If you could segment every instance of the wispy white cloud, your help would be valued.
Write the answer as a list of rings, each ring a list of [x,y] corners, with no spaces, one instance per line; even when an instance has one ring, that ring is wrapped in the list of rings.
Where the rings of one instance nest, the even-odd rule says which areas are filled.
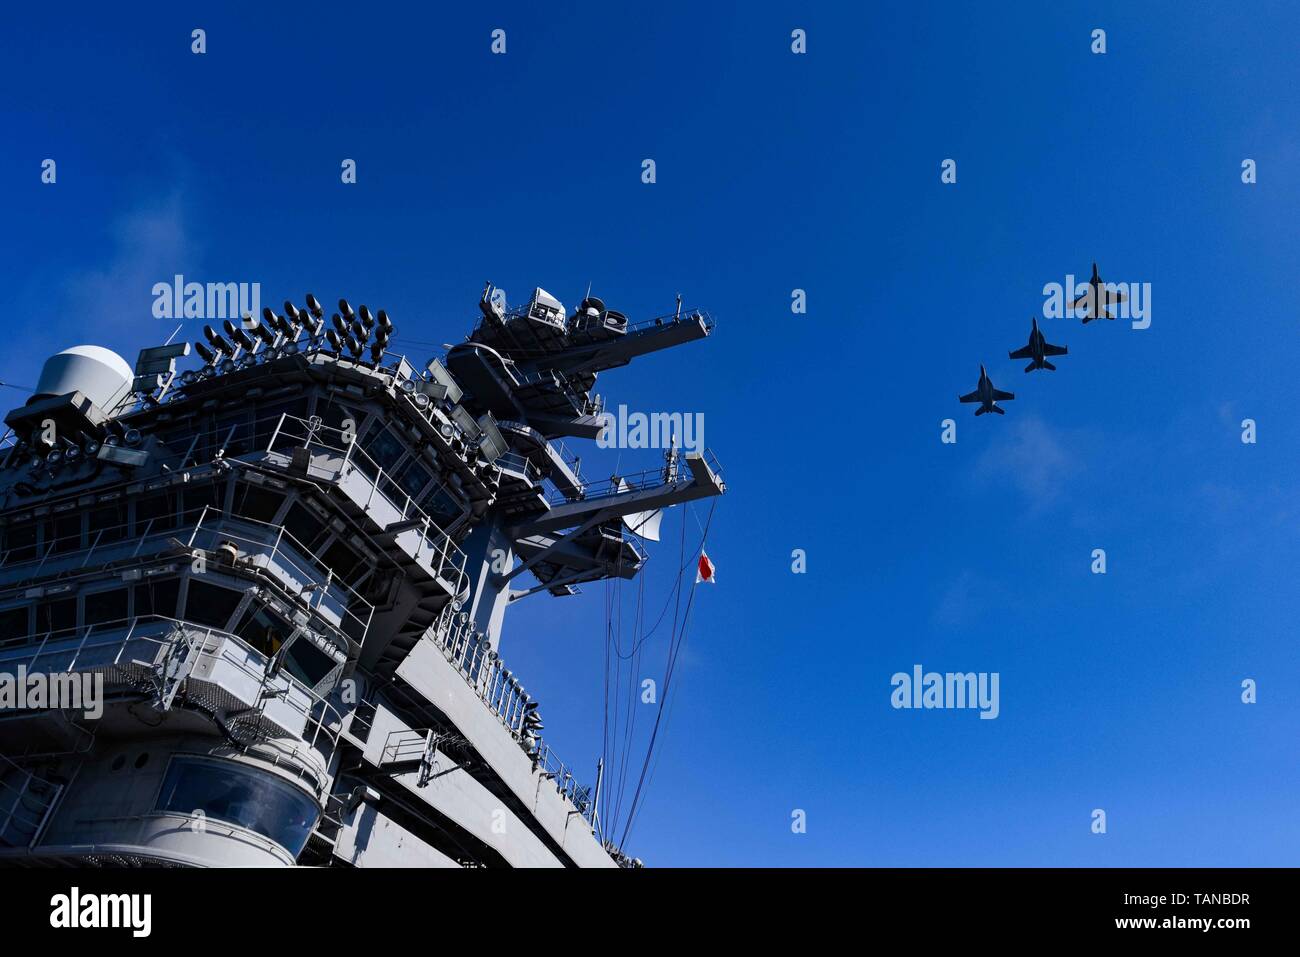
[[[153,286],[159,282],[170,282],[175,273],[195,270],[197,250],[187,222],[185,205],[178,192],[159,200],[147,203],[119,217],[108,229],[112,250],[105,266],[79,272],[65,287],[69,310],[74,311],[82,327],[117,330],[128,324],[152,322]]]
[[[1050,427],[1039,416],[1029,415],[1008,422],[1009,428],[990,443],[974,465],[974,478],[981,484],[995,483],[1012,485],[1025,495],[1032,510],[1049,507],[1061,494],[1069,480],[1078,474],[1081,460],[1074,450],[1071,438]]]

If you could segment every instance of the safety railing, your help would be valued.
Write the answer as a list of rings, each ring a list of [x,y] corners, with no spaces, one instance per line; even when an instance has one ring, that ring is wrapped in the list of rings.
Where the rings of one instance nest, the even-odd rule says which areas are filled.
[[[649,469],[613,477],[607,480],[583,483],[577,496],[566,495],[558,489],[548,494],[548,503],[554,506],[566,504],[576,500],[587,500],[614,496],[635,491],[667,486],[681,480],[684,474],[690,474],[684,455],[680,455],[673,465]],[[712,450],[706,448],[702,454],[703,461],[721,481],[721,464]]]
[[[541,472],[535,465],[524,456],[515,452],[508,452],[499,457],[495,463],[499,469],[516,472],[523,475],[526,480],[534,484],[540,484],[542,480]]]
[[[389,732],[379,758],[379,765],[398,764],[421,760],[428,752],[431,732],[411,729],[397,729]]]
[[[38,837],[62,789],[61,785],[39,777],[4,755],[0,755],[0,846],[21,847],[30,846]]]
[[[220,509],[210,506],[204,508],[186,541],[187,547],[214,551],[228,541],[239,551],[235,560],[247,562],[273,576],[287,568],[301,585],[294,595],[317,613],[328,609],[343,623],[351,622],[357,631],[353,636],[359,643],[363,640],[373,619],[374,606],[343,580],[335,576],[334,570],[284,528],[245,517],[226,517]],[[261,537],[242,533],[241,526],[261,531]]]
[[[587,789],[579,785],[576,778],[545,742],[529,729],[528,715],[535,712],[537,706],[494,650],[490,648],[487,638],[475,628],[468,614],[449,605],[439,616],[426,634],[467,681],[480,698],[532,759],[535,767],[553,781],[558,791],[575,805],[590,825],[592,808]]]
[[[178,374],[174,386],[160,400],[163,404],[177,400],[183,394],[186,387],[278,360],[296,356],[307,357],[317,354],[327,355],[339,363],[381,372],[401,381],[403,370],[414,370],[414,366],[406,355],[385,349],[380,354],[377,362],[369,349],[363,349],[362,355],[354,355],[344,350],[335,350],[326,337],[304,335],[301,330],[293,340],[281,339],[272,347],[258,341],[253,352],[238,349],[235,356],[225,358],[213,365],[183,371]],[[142,401],[135,403],[135,408],[142,408],[147,404]]]
[[[303,741],[312,748],[335,746],[342,728],[342,715],[327,699],[284,671],[273,673],[272,660],[237,636],[218,629],[160,615],[146,615],[86,626],[78,638],[76,632],[39,632],[26,636],[26,641],[11,643],[0,653],[0,671],[23,666],[27,673],[67,674],[83,670],[117,670],[119,678],[127,678],[126,668],[157,669],[170,661],[184,661],[192,653],[193,661],[187,675],[199,670],[200,663],[225,664],[257,684],[257,690],[250,704],[262,715],[270,698],[285,703],[304,719]],[[262,662],[260,669],[250,665],[253,660]],[[203,674],[214,673],[205,668]]]
[[[641,331],[656,326],[672,325],[685,321],[699,321],[703,323],[706,329],[710,332],[716,327],[716,322],[709,312],[704,310],[693,308],[632,323],[626,328],[629,333]]]
[[[126,550],[129,558],[150,552],[150,547],[188,532],[194,519],[211,506],[186,511],[179,519],[172,515],[165,520],[149,519],[132,523],[123,523],[92,530],[84,539],[80,532],[64,536],[45,539],[42,544],[10,549],[0,554],[0,571],[32,569],[29,578],[38,576],[48,561],[81,558],[76,568],[87,568],[96,553],[110,549]]]
[[[385,469],[370,456],[351,433],[325,425],[319,418],[306,419],[286,414],[281,417],[267,448],[268,452],[286,454],[298,447],[337,458],[328,467],[313,465],[308,468],[322,473],[319,477],[332,481],[341,481],[350,474],[359,473],[365,477],[370,486],[363,508],[369,511],[377,496],[387,503],[405,532],[415,532],[418,538],[414,557],[425,559],[440,579],[454,583],[457,590],[464,575],[466,555]]]

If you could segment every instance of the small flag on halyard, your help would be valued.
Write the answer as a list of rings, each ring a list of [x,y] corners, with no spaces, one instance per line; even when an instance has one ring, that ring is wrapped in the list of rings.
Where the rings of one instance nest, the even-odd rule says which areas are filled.
[[[711,584],[716,583],[715,576],[715,566],[705,552],[701,551],[698,563],[696,583],[706,582]]]

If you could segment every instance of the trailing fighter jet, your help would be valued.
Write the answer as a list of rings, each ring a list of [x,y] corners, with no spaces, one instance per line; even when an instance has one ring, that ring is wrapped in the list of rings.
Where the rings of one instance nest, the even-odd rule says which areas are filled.
[[[989,412],[1000,414],[1005,414],[1005,410],[996,405],[996,401],[1006,401],[1015,399],[1015,394],[996,389],[987,375],[985,368],[981,363],[979,381],[976,390],[964,396],[959,396],[959,401],[963,403],[981,402],[981,407],[975,411],[975,415],[979,416]]]
[[[1112,320],[1116,318],[1107,311],[1107,306],[1123,302],[1127,296],[1115,290],[1107,290],[1099,276],[1097,264],[1093,262],[1092,275],[1086,291],[1072,303],[1076,310],[1083,306],[1083,323],[1085,324],[1095,319],[1103,318]]]
[[[1032,326],[1029,341],[1025,347],[1009,353],[1009,359],[1031,359],[1030,364],[1023,370],[1027,373],[1036,369],[1056,370],[1056,366],[1047,361],[1047,357],[1064,355],[1068,353],[1068,349],[1062,346],[1058,346],[1047,343],[1037,324],[1036,318],[1031,318]]]

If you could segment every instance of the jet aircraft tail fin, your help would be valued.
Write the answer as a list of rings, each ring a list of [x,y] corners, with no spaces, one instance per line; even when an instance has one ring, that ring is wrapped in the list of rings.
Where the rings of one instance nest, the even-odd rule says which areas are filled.
[[[1048,361],[1044,360],[1042,364],[1043,368],[1052,371],[1056,371],[1056,366]]]

